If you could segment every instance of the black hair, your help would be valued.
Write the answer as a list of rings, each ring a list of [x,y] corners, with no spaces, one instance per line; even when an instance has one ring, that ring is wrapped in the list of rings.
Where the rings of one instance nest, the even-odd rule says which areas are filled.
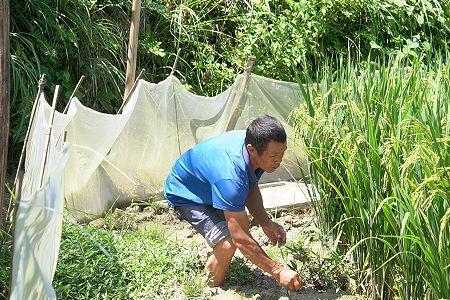
[[[274,141],[282,143],[286,143],[286,133],[281,123],[275,118],[268,115],[264,115],[257,118],[251,122],[246,131],[245,143],[246,145],[250,144],[256,149],[259,154],[261,154],[266,150],[267,146],[270,141]]]

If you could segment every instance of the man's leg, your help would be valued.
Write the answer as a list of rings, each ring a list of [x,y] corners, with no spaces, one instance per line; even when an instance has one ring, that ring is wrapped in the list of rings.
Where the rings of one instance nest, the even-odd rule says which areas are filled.
[[[230,236],[222,240],[213,247],[213,253],[209,258],[206,264],[205,269],[211,273],[212,277],[210,283],[211,286],[218,286],[222,285],[225,280],[226,274],[234,254],[236,250],[236,247],[233,243]]]
[[[211,277],[210,285],[215,286],[221,285],[225,279],[227,271],[237,247],[232,242],[223,211],[214,208],[208,205],[192,205],[190,206],[181,206],[175,207],[175,211],[177,211],[181,219],[188,221],[194,228],[198,232],[204,237],[208,245],[213,249],[213,253],[209,258],[205,267]]]

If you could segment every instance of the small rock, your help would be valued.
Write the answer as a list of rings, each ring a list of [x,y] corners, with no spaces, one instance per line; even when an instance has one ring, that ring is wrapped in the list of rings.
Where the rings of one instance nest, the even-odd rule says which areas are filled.
[[[89,225],[94,227],[101,228],[106,227],[106,223],[105,219],[101,218],[97,219],[96,219],[90,222]]]
[[[140,206],[138,205],[132,205],[130,206],[125,210],[131,212],[136,212],[136,213],[140,211]]]
[[[152,207],[148,206],[144,208],[143,211],[143,212],[148,213],[154,213],[154,209]]]

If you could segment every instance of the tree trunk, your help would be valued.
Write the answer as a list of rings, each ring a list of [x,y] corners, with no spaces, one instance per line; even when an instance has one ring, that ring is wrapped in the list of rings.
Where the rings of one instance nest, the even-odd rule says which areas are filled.
[[[4,213],[5,201],[4,202],[5,194],[5,185],[7,166],[8,140],[9,132],[9,108],[10,86],[10,56],[9,33],[10,12],[9,7],[9,0],[2,0],[0,7],[0,18],[1,22],[0,39],[0,129],[0,141],[1,145],[0,152],[0,229],[5,230],[6,217]]]
[[[126,76],[125,89],[123,98],[125,100],[132,87],[135,80],[135,75],[137,55],[138,38],[139,30],[140,16],[141,4],[141,0],[133,0],[132,9],[131,23],[130,28],[130,32],[128,48],[127,65]]]

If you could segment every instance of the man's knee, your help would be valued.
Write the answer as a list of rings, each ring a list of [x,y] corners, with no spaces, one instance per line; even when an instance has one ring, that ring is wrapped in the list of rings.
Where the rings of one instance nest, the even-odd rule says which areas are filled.
[[[236,250],[236,247],[233,242],[230,235],[228,237],[222,240],[217,244],[215,245],[213,249],[214,253],[219,255],[222,256],[232,257],[234,254]]]

